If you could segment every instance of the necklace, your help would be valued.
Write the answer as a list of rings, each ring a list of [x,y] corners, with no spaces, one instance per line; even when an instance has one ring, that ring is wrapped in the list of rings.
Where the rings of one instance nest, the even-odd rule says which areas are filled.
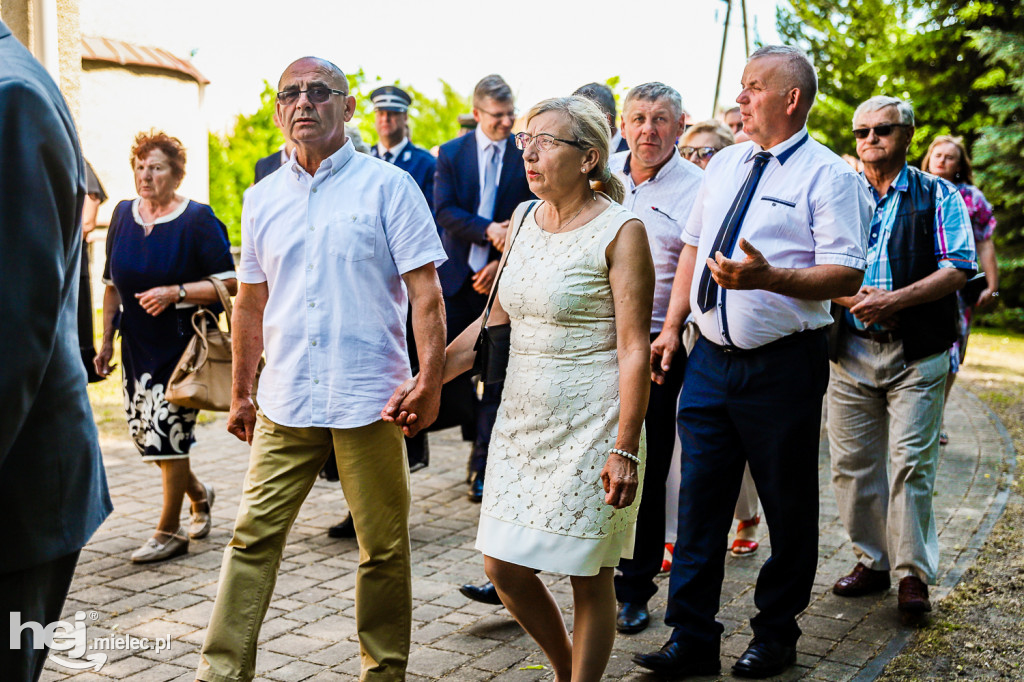
[[[557,234],[560,233],[568,227],[582,212],[586,208],[587,204],[585,201],[578,211],[565,223],[554,231],[553,234]],[[596,193],[592,192],[592,201],[596,201]]]

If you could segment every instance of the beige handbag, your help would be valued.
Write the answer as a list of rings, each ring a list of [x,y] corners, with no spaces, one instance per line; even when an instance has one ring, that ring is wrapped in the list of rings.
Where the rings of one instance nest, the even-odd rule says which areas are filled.
[[[228,331],[222,330],[214,313],[205,307],[200,307],[193,313],[192,323],[195,333],[178,362],[168,382],[165,395],[167,401],[184,407],[216,411],[230,411],[232,382],[231,325],[232,305],[229,292],[223,282],[209,276],[206,281],[212,281],[228,318]]]

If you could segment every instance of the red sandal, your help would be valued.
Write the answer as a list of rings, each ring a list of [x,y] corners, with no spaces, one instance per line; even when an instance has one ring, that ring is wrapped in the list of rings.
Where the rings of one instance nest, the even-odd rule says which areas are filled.
[[[731,546],[731,553],[735,556],[747,556],[753,554],[758,549],[759,544],[756,540],[740,538],[739,534],[743,531],[750,528],[756,528],[760,522],[760,516],[756,516],[748,520],[740,520],[736,528],[737,535]]]

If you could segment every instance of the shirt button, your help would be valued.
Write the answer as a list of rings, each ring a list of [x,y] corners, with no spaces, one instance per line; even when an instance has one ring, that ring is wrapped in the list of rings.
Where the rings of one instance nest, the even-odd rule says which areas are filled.
[[[351,217],[351,219],[354,223],[357,220],[357,216],[354,214]]]
[[[312,346],[317,346],[317,341],[315,340],[314,339],[311,343]]]
[[[313,379],[313,383],[316,384],[320,383],[319,382],[319,380],[317,379]]]
[[[317,188],[313,188],[312,187],[311,192],[315,194],[317,192]]]
[[[315,302],[311,302],[308,304],[310,308],[315,308],[316,305]],[[314,344],[315,346],[315,341]]]
[[[307,270],[312,271],[314,268],[313,264],[309,264],[308,266],[307,264]]]
[[[309,231],[312,232],[315,230],[315,227],[311,225],[310,227],[309,225]]]

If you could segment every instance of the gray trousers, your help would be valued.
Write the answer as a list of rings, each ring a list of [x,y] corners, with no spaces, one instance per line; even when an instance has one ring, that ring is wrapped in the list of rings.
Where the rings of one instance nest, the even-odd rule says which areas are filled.
[[[935,581],[938,563],[938,540],[932,502],[939,449],[938,441],[943,409],[945,383],[949,365],[948,351],[907,364],[903,359],[902,342],[880,343],[846,334],[837,362],[831,363],[831,374],[827,397],[827,422],[832,468],[832,481],[841,519],[850,536],[858,560],[870,570],[894,570],[897,580],[912,574],[929,584]]]

